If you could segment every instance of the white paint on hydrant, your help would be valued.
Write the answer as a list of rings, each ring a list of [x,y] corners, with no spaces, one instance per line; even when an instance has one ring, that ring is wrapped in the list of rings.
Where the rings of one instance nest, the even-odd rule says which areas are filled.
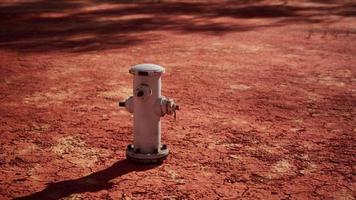
[[[126,152],[126,156],[128,159],[140,162],[162,162],[168,155],[169,151],[166,145],[161,145],[161,123],[160,118],[167,114],[175,114],[175,111],[180,109],[179,108],[172,99],[169,99],[161,95],[161,76],[165,70],[163,67],[153,64],[140,64],[132,67],[129,71],[133,76],[133,96],[129,97],[125,102],[120,102],[118,106],[125,107],[128,112],[133,113],[134,119],[134,142],[127,147]]]

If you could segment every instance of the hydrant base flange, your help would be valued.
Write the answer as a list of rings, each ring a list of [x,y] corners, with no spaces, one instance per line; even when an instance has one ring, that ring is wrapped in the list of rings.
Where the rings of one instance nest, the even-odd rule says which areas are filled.
[[[148,154],[137,152],[137,150],[135,150],[133,145],[131,144],[132,145],[128,145],[128,147],[126,150],[126,158],[135,162],[144,163],[159,163],[163,161],[168,157],[169,151],[166,145],[161,145],[165,148],[160,148],[162,149],[155,153],[148,153]]]

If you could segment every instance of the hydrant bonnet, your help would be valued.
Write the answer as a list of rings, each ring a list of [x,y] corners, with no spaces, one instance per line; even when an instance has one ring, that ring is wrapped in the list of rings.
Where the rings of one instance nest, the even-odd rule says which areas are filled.
[[[161,75],[161,74],[165,72],[165,69],[162,67],[158,65],[154,64],[138,64],[140,65],[136,65],[129,70],[130,73],[134,75],[147,76]]]

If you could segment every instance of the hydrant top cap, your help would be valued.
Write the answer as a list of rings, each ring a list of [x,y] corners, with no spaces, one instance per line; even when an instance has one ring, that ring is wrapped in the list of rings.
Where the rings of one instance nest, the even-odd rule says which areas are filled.
[[[165,69],[162,67],[158,65],[154,64],[140,64],[133,66],[129,71],[130,73],[135,75],[150,76],[157,74],[161,74],[164,73]]]

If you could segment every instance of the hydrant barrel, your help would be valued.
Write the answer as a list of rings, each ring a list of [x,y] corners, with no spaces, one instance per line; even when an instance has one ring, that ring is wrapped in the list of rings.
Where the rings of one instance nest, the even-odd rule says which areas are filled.
[[[161,76],[165,69],[158,65],[150,64],[141,64],[135,66],[130,69],[130,73],[134,75],[133,82],[133,94],[134,130],[134,142],[133,142],[135,150],[141,153],[146,154],[154,153],[159,151],[161,147],[161,125],[160,116],[156,114],[155,110],[157,105],[157,101],[161,96]]]
[[[147,163],[157,162],[161,162],[168,156],[169,152],[167,145],[161,143],[161,123],[160,118],[167,114],[176,116],[176,110],[180,110],[177,104],[171,99],[161,96],[161,76],[165,71],[163,67],[153,64],[140,64],[133,67],[128,71],[133,75],[133,95],[124,101],[119,103],[119,107],[125,107],[128,112],[133,113],[134,119],[134,139],[133,144],[128,145],[126,152],[126,157],[131,160]]]

